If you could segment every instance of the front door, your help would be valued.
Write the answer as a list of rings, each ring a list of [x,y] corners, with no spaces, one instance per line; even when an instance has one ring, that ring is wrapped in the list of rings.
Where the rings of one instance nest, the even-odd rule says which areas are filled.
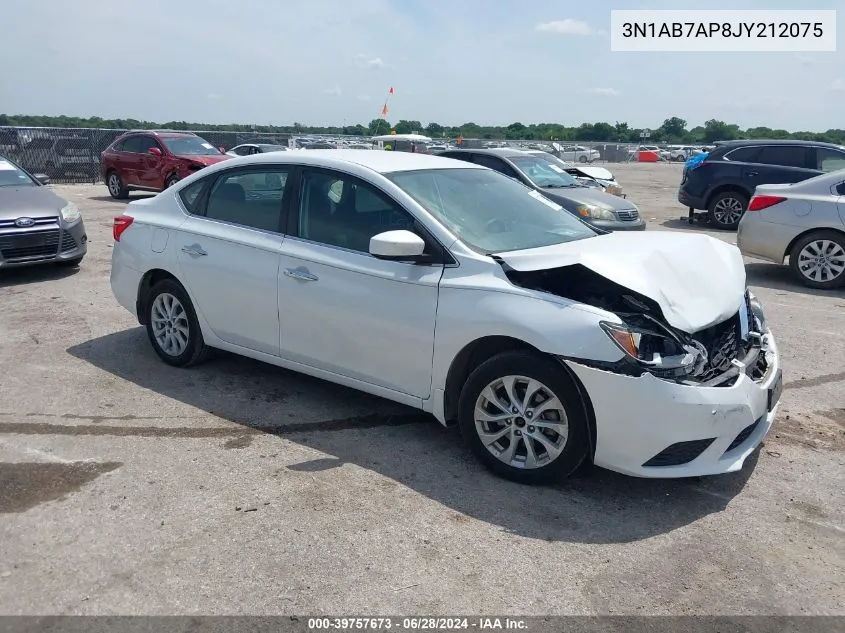
[[[196,307],[217,337],[226,342],[249,349],[278,356],[279,346],[278,285],[280,254],[283,241],[283,206],[289,168],[267,165],[260,168],[231,169],[221,172],[212,184],[206,203],[179,228],[176,245],[178,259],[183,278],[196,303]],[[190,196],[192,187],[204,186],[201,180],[184,190],[185,195]]]
[[[282,247],[279,283],[279,309],[281,317],[281,356],[287,359],[422,399],[429,397],[439,282],[443,271],[443,264],[419,264],[378,259],[368,253],[371,236],[390,230],[409,229],[419,234],[424,233],[408,212],[373,186],[349,175],[327,170],[312,169],[303,171],[298,202],[294,203],[293,226]]]

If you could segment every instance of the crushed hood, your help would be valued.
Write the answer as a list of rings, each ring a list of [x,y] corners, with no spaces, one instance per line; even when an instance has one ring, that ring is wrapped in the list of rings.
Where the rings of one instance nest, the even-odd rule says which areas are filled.
[[[231,156],[224,154],[219,155],[180,155],[177,157],[207,166],[215,164],[231,158]]]
[[[608,170],[602,167],[586,166],[580,166],[574,165],[569,169],[576,170],[587,177],[602,180],[606,180],[610,181],[614,180],[612,173]]]
[[[725,320],[735,314],[743,302],[746,285],[744,262],[739,250],[734,246],[710,236],[666,231],[639,233],[616,232],[558,245],[496,254],[497,258],[516,271],[524,272],[560,268],[579,264],[616,283],[653,300],[658,304],[668,324],[685,332],[693,333]]]

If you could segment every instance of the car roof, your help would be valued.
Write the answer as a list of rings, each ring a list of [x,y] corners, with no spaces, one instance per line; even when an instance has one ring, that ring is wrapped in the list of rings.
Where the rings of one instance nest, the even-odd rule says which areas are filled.
[[[716,141],[712,144],[718,147],[731,147],[742,146],[765,145],[777,144],[780,145],[806,145],[820,147],[826,147],[839,149],[843,149],[842,145],[816,141],[809,141],[794,139],[750,139],[746,140]]]
[[[339,167],[345,164],[355,164],[381,174],[403,171],[409,171],[433,169],[479,169],[481,166],[434,155],[418,153],[351,149],[316,149],[305,153],[293,152],[258,154],[222,162],[217,165],[277,163],[297,163],[318,166]]]

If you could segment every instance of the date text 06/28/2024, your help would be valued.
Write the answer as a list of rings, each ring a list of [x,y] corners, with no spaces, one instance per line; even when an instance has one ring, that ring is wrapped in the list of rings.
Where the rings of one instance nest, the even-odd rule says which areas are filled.
[[[650,52],[836,52],[836,10],[613,10],[611,14],[611,51]]]

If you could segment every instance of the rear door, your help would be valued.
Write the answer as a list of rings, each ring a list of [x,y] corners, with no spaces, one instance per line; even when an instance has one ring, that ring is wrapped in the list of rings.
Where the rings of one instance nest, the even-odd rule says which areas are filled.
[[[807,146],[792,144],[778,145],[774,144],[762,146],[753,163],[746,164],[742,170],[742,180],[752,192],[759,185],[767,184],[796,183],[822,173],[815,168],[815,157],[813,148]]]
[[[183,279],[196,302],[196,308],[203,316],[216,336],[227,343],[272,355],[279,354],[278,277],[285,216],[283,212],[291,167],[284,165],[264,165],[225,170],[205,181],[197,181],[180,192],[184,204],[192,214],[179,228],[177,236],[177,256]],[[191,194],[200,200],[192,209]],[[207,195],[202,187],[209,187]]]

